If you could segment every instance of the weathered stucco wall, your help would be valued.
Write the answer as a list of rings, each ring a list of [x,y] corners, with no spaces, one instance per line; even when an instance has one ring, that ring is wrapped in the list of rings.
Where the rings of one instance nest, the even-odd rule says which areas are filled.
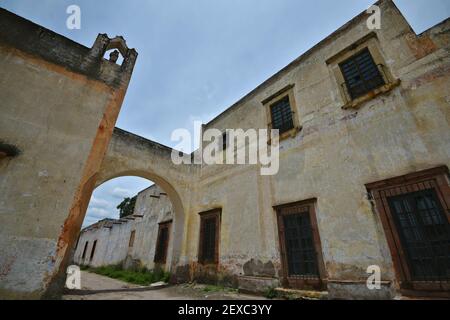
[[[196,274],[200,218],[197,213],[217,207],[222,208],[219,273],[237,276],[258,274],[257,266],[251,259],[275,266],[266,276],[277,277],[281,267],[276,214],[273,206],[317,197],[316,210],[331,297],[391,297],[396,287],[391,257],[378,215],[371,208],[365,184],[441,165],[450,165],[450,137],[449,78],[450,74],[449,37],[449,19],[419,36],[415,35],[402,15],[390,1],[382,1],[380,5],[382,14],[382,29],[373,31],[366,27],[367,14],[359,16],[267,81],[205,127],[223,130],[237,128],[267,128],[268,119],[262,101],[288,85],[292,85],[296,103],[295,115],[303,128],[295,137],[280,141],[280,169],[277,175],[266,177],[260,176],[258,166],[203,166],[196,188],[196,198],[189,214],[188,252],[191,274]],[[339,86],[326,61],[374,31],[375,43],[394,79],[402,81],[397,87],[352,109],[343,110],[345,103],[339,91]],[[383,280],[389,284],[380,291],[369,291],[365,286],[369,265],[381,266]],[[256,268],[243,268],[250,263]]]
[[[84,215],[79,209],[85,204],[79,197],[80,188],[99,168],[108,144],[129,81],[136,56],[131,50],[122,67],[103,59],[104,50],[110,42],[106,35],[100,35],[91,49],[82,46],[0,8],[0,137],[3,142],[16,146],[21,153],[15,158],[0,158],[0,297],[39,298],[43,295],[64,265],[81,225]]]
[[[167,195],[158,186],[154,185],[144,190],[138,194],[134,212],[132,216],[133,220],[122,219],[118,220],[107,220],[100,222],[82,230],[74,256],[74,262],[80,265],[86,265],[95,267],[102,266],[121,264],[125,267],[130,267],[141,266],[150,269],[154,269],[155,265],[154,261],[156,244],[157,240],[159,223],[169,221],[173,219],[173,212],[172,205]],[[173,235],[171,235],[169,241],[168,254],[168,258],[172,257],[172,243]],[[89,260],[93,244],[96,239],[97,241],[96,249],[93,259]],[[131,232],[135,230],[135,237],[133,246],[129,247]],[[88,242],[87,252],[84,258],[82,257],[86,242]],[[169,269],[170,265],[169,259],[165,266],[159,266]]]

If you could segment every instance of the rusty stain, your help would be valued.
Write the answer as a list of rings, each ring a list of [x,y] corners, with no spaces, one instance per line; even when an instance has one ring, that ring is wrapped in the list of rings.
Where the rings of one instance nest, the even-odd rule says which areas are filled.
[[[126,91],[126,85],[116,92],[112,91],[112,98],[105,111],[102,118],[87,161],[85,166],[79,186],[77,189],[69,215],[65,222],[58,240],[56,255],[54,260],[57,266],[53,275],[48,276],[51,282],[58,274],[65,272],[61,268],[68,262],[70,250],[68,250],[75,242],[83,221],[90,197],[95,186],[96,178],[105,154],[114,129],[114,125],[118,116]]]
[[[412,88],[416,88],[422,86],[422,85],[433,81],[439,78],[445,77],[449,75],[450,73],[450,65],[447,65],[443,67],[436,68],[412,80],[411,81],[409,86],[407,87]]]
[[[405,37],[408,47],[410,48],[414,55],[416,59],[420,59],[436,51],[437,49],[436,45],[434,43],[431,38],[427,35],[419,36],[419,37],[414,34],[414,33],[410,33]]]

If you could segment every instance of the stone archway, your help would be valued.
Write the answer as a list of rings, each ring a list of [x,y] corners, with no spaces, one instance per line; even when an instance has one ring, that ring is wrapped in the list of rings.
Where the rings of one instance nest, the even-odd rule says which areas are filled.
[[[123,130],[116,128],[114,132],[107,152],[102,163],[100,170],[96,176],[96,181],[91,191],[88,187],[86,191],[90,197],[94,188],[105,182],[118,177],[125,176],[135,176],[147,179],[152,181],[162,188],[167,194],[172,202],[174,210],[174,217],[172,234],[173,243],[172,256],[169,258],[170,262],[170,267],[172,271],[176,270],[177,265],[185,262],[186,243],[185,238],[187,234],[186,229],[186,217],[191,203],[192,191],[196,171],[198,167],[194,165],[177,165],[172,162],[171,154],[173,150],[170,148]],[[87,204],[82,208],[87,209]]]
[[[166,192],[172,204],[173,210],[173,227],[171,233],[172,249],[167,258],[167,263],[170,272],[175,271],[183,252],[183,240],[186,233],[185,231],[186,223],[186,212],[181,198],[177,190],[168,182],[163,178],[151,172],[136,170],[132,171],[127,171],[116,173],[112,176],[104,177],[102,176],[101,180],[97,180],[95,188],[97,188],[107,182],[116,178],[130,176],[142,178],[152,181]]]
[[[172,149],[134,134],[115,128],[106,153],[99,170],[90,176],[80,187],[77,198],[69,216],[66,220],[58,240],[58,254],[55,262],[58,266],[56,274],[52,278],[46,291],[45,297],[51,298],[58,294],[64,286],[66,268],[69,264],[72,256],[72,251],[75,247],[92,193],[96,187],[105,182],[121,176],[135,176],[148,179],[159,185],[170,197],[174,210],[173,247],[170,259],[170,268],[175,277],[171,280],[179,282],[187,279],[177,276],[177,266],[185,264],[187,260],[186,256],[187,218],[193,194],[193,188],[198,165],[177,165],[172,162]]]

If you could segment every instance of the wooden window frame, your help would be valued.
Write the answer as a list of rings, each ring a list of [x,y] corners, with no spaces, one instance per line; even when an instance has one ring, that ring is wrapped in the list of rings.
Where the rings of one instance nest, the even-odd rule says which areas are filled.
[[[316,198],[307,200],[279,205],[273,207],[276,212],[277,218],[280,253],[282,269],[281,271],[282,285],[287,288],[302,289],[325,290],[327,286],[327,276],[323,257],[321,241],[317,223],[317,219],[315,207],[317,202]],[[297,214],[304,211],[308,212],[310,220],[314,243],[314,247],[316,252],[317,264],[319,275],[318,277],[306,276],[293,276],[289,275],[287,256],[285,241],[284,226],[283,217],[286,215]],[[291,209],[296,208],[297,212],[286,212],[285,209]]]
[[[351,100],[355,100],[385,85],[386,83],[386,78],[383,74],[382,65],[377,65],[368,47],[364,47],[359,51],[345,60],[339,63],[339,66],[344,78],[344,83],[346,87],[346,90]],[[365,88],[364,87],[365,91],[357,94],[351,90],[350,83],[349,75],[344,72],[345,65],[352,64],[362,79],[362,84]],[[370,67],[374,68],[377,73],[371,80],[377,79],[381,81],[377,85],[369,88],[367,86],[367,80],[363,77],[368,75],[361,70],[361,66],[358,64],[357,59],[365,55],[370,63]]]
[[[396,277],[399,283],[401,292],[408,295],[431,296],[437,296],[450,297],[450,281],[416,281],[412,280],[411,274],[405,254],[396,225],[387,200],[388,197],[406,194],[433,188],[450,224],[450,188],[449,171],[447,165],[434,168],[412,173],[401,176],[367,184],[366,187],[374,204],[384,230],[387,241],[391,254]]]
[[[93,243],[92,249],[91,250],[90,257],[89,261],[92,261],[95,255],[97,245],[97,241],[96,239]]]
[[[269,130],[274,129],[272,125],[272,117],[271,108],[274,104],[287,97],[289,97],[289,102],[291,110],[293,124],[293,128],[282,133],[280,133],[279,139],[280,141],[284,140],[288,138],[292,138],[296,136],[298,132],[300,132],[302,128],[299,122],[296,109],[297,109],[294,91],[293,89],[295,85],[292,84],[285,87],[261,102],[265,106],[266,110],[267,125]],[[269,134],[269,144],[270,142],[270,132]]]
[[[155,264],[165,264],[167,260],[168,251],[170,240],[170,233],[173,220],[169,220],[171,221],[167,221],[159,223],[157,239],[155,250],[154,261]],[[164,249],[163,255],[159,261],[158,259],[158,253],[159,244],[161,240],[161,236],[162,232],[163,229],[167,229],[167,240],[165,244]]]
[[[133,248],[134,246],[136,231],[137,230],[132,230],[130,234],[129,243],[129,248]]]
[[[199,213],[200,217],[200,233],[199,237],[198,256],[198,262],[203,265],[219,265],[219,255],[220,239],[220,235],[221,217],[222,209],[214,209],[206,212]],[[216,219],[215,245],[215,254],[213,260],[205,260],[203,256],[203,251],[204,229],[204,221],[213,217]]]
[[[378,96],[389,92],[400,84],[400,80],[395,78],[388,67],[382,54],[377,36],[375,32],[371,32],[333,56],[326,60],[330,72],[334,77],[338,90],[343,102],[342,109],[346,109],[357,108],[366,102]],[[370,91],[358,98],[352,99],[350,95],[342,85],[345,81],[345,78],[339,65],[364,50],[367,48],[376,66],[380,66],[381,70],[381,75],[385,83],[384,85]]]

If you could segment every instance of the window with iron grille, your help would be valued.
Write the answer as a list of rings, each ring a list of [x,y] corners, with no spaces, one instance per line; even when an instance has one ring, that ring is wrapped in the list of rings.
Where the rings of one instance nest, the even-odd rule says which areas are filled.
[[[310,212],[298,212],[300,213],[286,215],[283,217],[285,241],[287,258],[288,270],[290,276],[319,276],[316,254],[314,246],[314,242],[309,213]]]
[[[90,260],[93,260],[95,253],[97,242],[97,240],[95,240],[93,244],[92,250],[91,251]]]
[[[450,186],[448,182],[449,170],[446,165],[367,184],[366,187],[374,201],[384,229],[401,290],[406,290],[411,294],[422,294],[427,290],[427,294],[448,297],[448,290],[450,284]]]
[[[410,269],[412,280],[419,281],[435,281],[450,280],[450,225],[434,189],[423,190],[387,198],[405,253],[406,258]]]
[[[344,77],[346,87],[351,98],[355,99],[385,84],[385,82],[379,68],[375,63],[370,53],[368,47],[345,61],[339,64],[341,70]]]
[[[160,224],[158,234],[156,247],[154,261],[156,263],[165,263],[166,261],[168,247],[169,239],[169,232],[171,223],[169,221],[168,223]]]
[[[272,129],[279,129],[279,133],[281,134],[290,130],[294,128],[294,124],[291,107],[289,96],[287,96],[271,105],[270,108],[272,123]]]
[[[326,288],[326,284],[324,281],[327,277],[323,260],[321,243],[317,225],[317,220],[315,210],[315,205],[318,200],[314,198],[293,203],[285,204],[274,207],[277,212],[277,216],[282,266],[281,279],[282,285],[290,288],[322,290]]]
[[[199,253],[199,262],[204,263],[218,263],[218,249],[219,231],[220,211],[216,211],[212,213],[203,214],[201,217],[200,240]]]

